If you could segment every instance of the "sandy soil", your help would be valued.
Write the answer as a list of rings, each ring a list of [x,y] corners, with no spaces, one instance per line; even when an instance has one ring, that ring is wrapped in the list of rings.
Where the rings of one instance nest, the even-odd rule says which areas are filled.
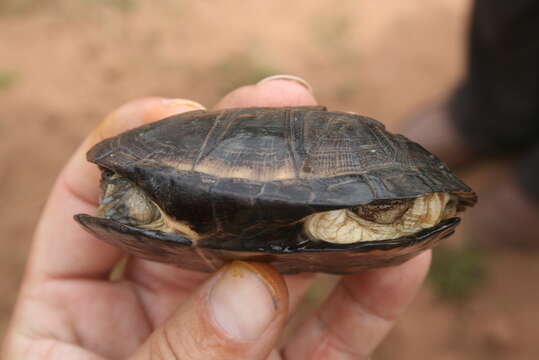
[[[35,225],[55,175],[83,137],[110,111],[127,100],[148,95],[190,98],[210,106],[230,89],[276,73],[295,73],[310,81],[320,102],[332,108],[360,112],[382,120],[391,128],[399,119],[424,102],[441,96],[457,81],[462,71],[468,2],[463,0],[355,1],[328,2],[311,0],[285,1],[262,1],[192,2],[168,0],[157,2],[146,0],[84,1],[80,0],[39,2],[10,0],[0,3],[0,109],[0,221],[2,248],[0,257],[0,338],[4,333],[17,293]],[[485,260],[486,278],[470,298],[456,302],[443,301],[426,286],[377,354],[377,359],[532,359],[539,351],[539,346],[533,334],[539,322],[536,305],[539,301],[537,254],[526,254],[505,250],[486,252]],[[471,236],[461,231],[460,238]]]

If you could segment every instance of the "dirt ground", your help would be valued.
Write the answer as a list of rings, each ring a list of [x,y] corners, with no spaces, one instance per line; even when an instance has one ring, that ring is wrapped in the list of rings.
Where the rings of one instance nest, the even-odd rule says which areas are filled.
[[[312,84],[319,102],[333,109],[355,111],[383,120],[390,129],[405,115],[427,101],[438,98],[448,91],[463,71],[466,27],[469,2],[462,0],[393,0],[332,2],[313,0],[281,1],[230,1],[68,0],[62,1],[0,0],[0,197],[1,252],[0,259],[0,339],[4,334],[18,290],[36,222],[55,176],[80,141],[107,113],[127,100],[148,95],[189,98],[210,106],[229,90],[275,73],[290,73],[304,77]],[[444,297],[431,286],[425,286],[403,318],[376,354],[375,359],[534,359],[539,353],[539,344],[536,339],[539,299],[537,254],[504,249],[481,250],[482,277],[457,300]],[[455,243],[473,239],[474,235],[461,228]]]

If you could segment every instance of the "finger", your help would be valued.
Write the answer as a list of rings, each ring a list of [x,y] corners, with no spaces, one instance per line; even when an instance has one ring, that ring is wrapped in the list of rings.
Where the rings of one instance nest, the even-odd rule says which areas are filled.
[[[269,265],[235,261],[221,270],[205,283],[177,309],[171,317],[159,328],[154,332],[132,358],[138,360],[159,358],[162,359],[205,359],[265,359],[273,348],[284,327],[288,304],[287,289],[282,277]]]
[[[296,309],[301,303],[305,294],[316,279],[316,273],[300,273],[302,274],[288,275],[284,276],[287,287],[289,290],[289,308],[290,312],[289,317],[290,318]]]
[[[257,84],[241,87],[233,91],[224,97],[216,106],[216,108],[228,108],[252,106],[270,106],[274,107],[283,106],[313,106],[317,104],[312,88],[307,81],[299,77],[292,75],[275,75],[260,80]],[[314,280],[314,274],[299,274],[301,275],[284,276],[289,290],[290,302],[290,312],[292,313],[300,302]]]
[[[152,328],[156,328],[162,325],[185,299],[210,276],[210,274],[187,270],[176,266],[154,262],[131,256],[125,270],[125,278],[131,281],[149,322]]]
[[[193,291],[197,287],[208,278],[211,274],[187,270],[176,267],[135,258],[131,258],[127,267],[126,276],[135,285],[135,289],[144,307],[152,328],[162,324],[170,315]],[[301,302],[303,297],[315,279],[316,273],[304,273],[283,276],[289,292],[289,317]]]
[[[146,98],[126,104],[111,114],[88,136],[63,169],[54,186],[36,231],[34,244],[29,265],[29,275],[34,278],[47,277],[105,277],[121,255],[119,251],[90,235],[73,221],[73,215],[79,213],[94,213],[96,206],[99,189],[99,172],[96,166],[86,161],[85,154],[92,145],[101,140],[137,126],[152,122],[173,114],[202,108],[202,106],[191,101],[181,99],[171,100],[159,98]]]
[[[138,294],[152,324],[157,326],[167,319],[176,308],[178,303],[182,302],[208,275],[184,270],[167,265],[134,258],[126,270],[126,276],[136,284]],[[261,80],[258,84],[242,87],[229,93],[218,103],[217,108],[223,108],[257,106],[295,106],[316,105],[316,101],[313,96],[309,85],[302,79],[292,76],[277,76]],[[310,285],[312,276],[300,275],[286,280],[293,285],[294,291],[291,291],[291,304],[295,306]]]
[[[176,267],[135,258],[131,258],[126,270],[126,276],[134,285],[152,327],[159,327],[183,301],[203,282],[208,278],[210,274],[187,270]],[[289,302],[289,318],[300,302],[314,280],[315,274],[309,273],[289,275],[284,277],[287,288],[290,289]]]
[[[289,75],[277,75],[263,79],[255,85],[251,85],[238,88],[227,95],[216,105],[216,109],[254,106],[308,106],[317,104],[311,86],[304,80],[298,77]]]
[[[283,357],[287,359],[322,359],[327,360],[338,359],[342,360],[351,359],[357,360],[368,359],[374,350],[394,324],[397,318],[409,303],[423,281],[430,263],[430,251],[427,251],[417,257],[399,266],[395,267],[371,270],[355,275],[345,276],[320,310],[302,326],[295,336],[283,349]]]

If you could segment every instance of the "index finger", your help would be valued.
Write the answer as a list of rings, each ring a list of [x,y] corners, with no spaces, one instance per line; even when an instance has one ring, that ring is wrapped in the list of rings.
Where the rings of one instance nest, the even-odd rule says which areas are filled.
[[[48,200],[36,231],[29,263],[29,275],[31,279],[47,277],[58,278],[77,278],[81,277],[100,278],[106,276],[121,256],[121,252],[84,231],[73,219],[73,215],[79,213],[93,213],[97,207],[99,191],[99,171],[97,167],[86,160],[86,153],[92,145],[104,139],[118,134],[126,130],[182,112],[203,109],[201,105],[189,100],[152,97],[141,99],[128,103],[112,113],[84,140],[59,175]]]

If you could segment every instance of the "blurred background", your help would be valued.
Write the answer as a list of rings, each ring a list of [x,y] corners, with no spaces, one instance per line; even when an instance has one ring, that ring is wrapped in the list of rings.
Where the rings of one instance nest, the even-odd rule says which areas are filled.
[[[109,112],[130,99],[150,95],[191,98],[209,107],[230,90],[273,74],[283,73],[299,75],[312,84],[319,102],[333,109],[358,112],[382,120],[391,129],[404,117],[428,102],[443,97],[459,78],[464,69],[467,22],[470,2],[463,0],[393,0],[332,2],[313,0],[280,1],[84,0],[0,0],[0,210],[0,339],[4,334],[17,294],[35,225],[56,174],[86,134]],[[485,247],[475,240],[482,234],[468,230],[465,222],[454,237],[435,251],[435,260],[428,282],[398,325],[377,352],[375,359],[534,359],[539,353],[537,337],[539,290],[536,285],[539,266],[536,254],[509,248]],[[323,299],[336,279],[325,275],[309,292],[296,323]],[[481,189],[499,170],[499,163],[486,163],[482,172],[460,174],[481,194]],[[481,204],[470,212],[480,211]]]

